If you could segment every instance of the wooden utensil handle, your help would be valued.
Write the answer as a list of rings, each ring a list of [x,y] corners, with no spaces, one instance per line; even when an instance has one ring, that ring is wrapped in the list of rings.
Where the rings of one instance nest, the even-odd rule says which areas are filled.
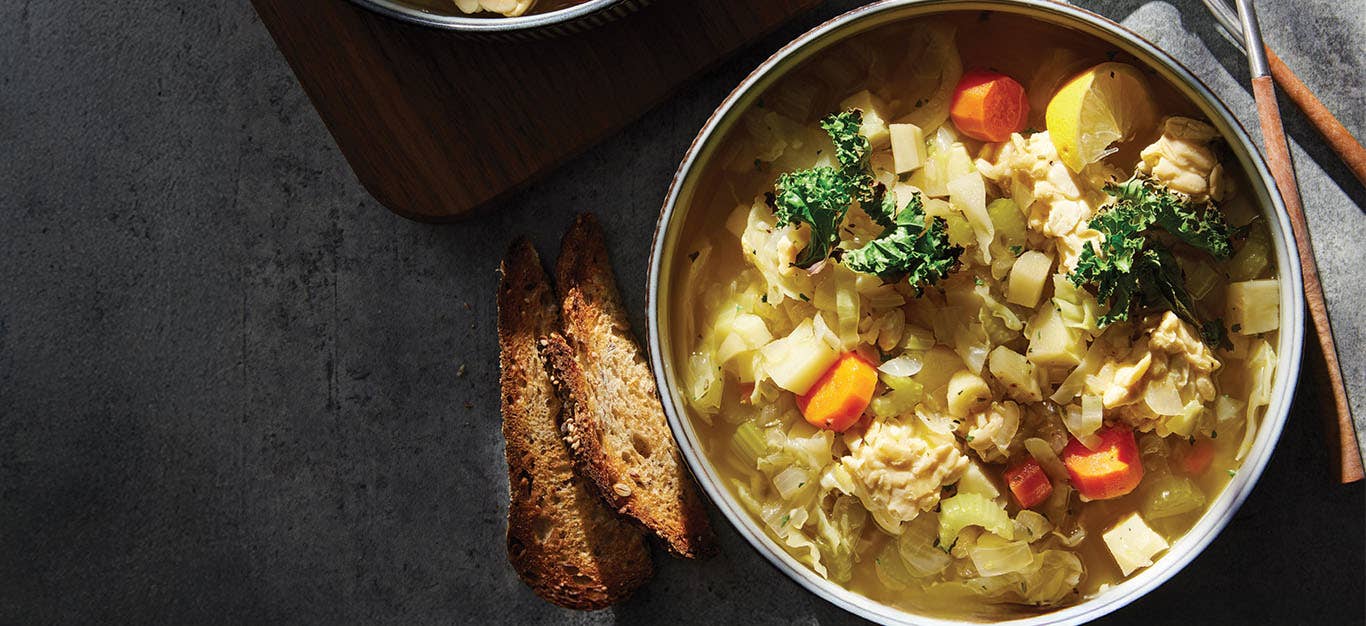
[[[1362,185],[1366,187],[1366,150],[1298,77],[1268,46],[1266,50],[1271,71],[1276,82],[1304,113],[1322,135],[1332,149],[1344,162]]]
[[[1268,165],[1286,206],[1301,263],[1306,304],[1324,357],[1336,411],[1336,420],[1326,415],[1324,419],[1331,437],[1336,429],[1336,445],[1329,445],[1334,468],[1338,471],[1338,480],[1345,484],[1363,479],[1363,470],[1349,404],[1339,364],[1326,305],[1289,151],[1285,138],[1271,76],[1253,78],[1252,84],[1265,145]]]

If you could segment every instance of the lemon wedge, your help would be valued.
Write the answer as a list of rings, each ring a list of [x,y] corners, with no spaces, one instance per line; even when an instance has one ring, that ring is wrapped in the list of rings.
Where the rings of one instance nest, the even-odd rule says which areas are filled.
[[[1065,83],[1048,103],[1045,118],[1047,129],[1063,163],[1074,172],[1080,172],[1083,167],[1106,156],[1112,144],[1133,138],[1137,132],[1152,125],[1155,112],[1143,73],[1132,65],[1116,62],[1102,63],[1082,72]]]

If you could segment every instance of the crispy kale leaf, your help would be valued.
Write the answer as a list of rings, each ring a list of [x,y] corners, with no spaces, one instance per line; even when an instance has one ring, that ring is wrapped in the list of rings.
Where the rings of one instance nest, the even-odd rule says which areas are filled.
[[[1185,198],[1146,178],[1136,177],[1127,182],[1105,188],[1117,200],[1090,220],[1090,226],[1105,235],[1099,250],[1089,242],[1069,278],[1076,286],[1093,285],[1098,299],[1108,303],[1108,309],[1098,320],[1102,326],[1127,319],[1134,308],[1159,307],[1168,309],[1200,330],[1205,343],[1222,346],[1227,342],[1221,320],[1201,320],[1185,284],[1184,274],[1174,255],[1154,234],[1159,229],[1217,258],[1227,258],[1232,255],[1231,240],[1234,233],[1214,206],[1195,207]]]
[[[896,197],[873,178],[869,164],[870,141],[860,133],[862,112],[855,109],[827,116],[820,124],[832,139],[839,168],[819,167],[781,174],[769,200],[779,226],[800,223],[811,226],[811,241],[794,262],[797,267],[808,268],[828,257],[840,243],[839,229],[851,204],[857,200],[861,206],[884,231],[878,238],[857,249],[844,252],[841,261],[855,271],[877,275],[885,280],[907,279],[919,293],[924,285],[936,283],[956,268],[963,249],[948,243],[946,222],[938,217],[927,221],[919,194],[915,195],[907,207],[898,213]]]
[[[826,166],[781,174],[769,203],[774,210],[779,227],[805,222],[811,229],[810,243],[798,256],[795,263],[798,267],[807,268],[826,258],[839,242],[839,228],[853,199],[848,180],[837,170]]]
[[[888,281],[906,279],[920,294],[924,285],[931,285],[944,278],[957,267],[963,248],[949,244],[947,233],[947,223],[941,218],[926,219],[920,195],[916,193],[906,207],[896,214],[896,196],[884,191],[882,200],[870,215],[886,229],[879,237],[857,249],[846,252],[840,260],[849,268],[859,272],[874,274]]]
[[[1183,242],[1204,251],[1221,260],[1230,258],[1233,253],[1231,242],[1237,232],[1227,224],[1218,210],[1211,205],[1197,206],[1185,195],[1171,190],[1147,177],[1135,176],[1125,183],[1107,186],[1106,191],[1117,198],[1117,202],[1130,205],[1137,212]]]
[[[868,161],[870,146],[869,140],[860,133],[862,122],[862,112],[856,108],[828,116],[820,122],[821,128],[827,132],[836,148],[836,159],[840,166],[840,172],[849,182],[855,197],[862,202],[870,201],[874,185]]]
[[[827,116],[820,124],[834,142],[839,168],[819,167],[781,174],[769,202],[775,212],[778,226],[803,223],[811,227],[811,242],[799,255],[795,263],[799,267],[808,268],[829,256],[839,242],[838,230],[852,202],[858,199],[865,209],[883,203],[884,190],[881,185],[875,185],[868,164],[869,142],[859,131],[862,121],[861,111],[855,109]]]

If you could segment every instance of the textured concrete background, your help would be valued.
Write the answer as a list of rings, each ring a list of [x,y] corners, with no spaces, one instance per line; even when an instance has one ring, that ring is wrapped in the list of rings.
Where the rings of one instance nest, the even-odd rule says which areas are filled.
[[[0,403],[0,623],[175,622],[640,622],[847,623],[853,618],[804,593],[723,528],[724,555],[703,564],[660,559],[659,577],[623,606],[588,616],[561,611],[535,599],[506,566],[503,549],[506,485],[498,425],[493,298],[497,258],[514,234],[528,232],[548,256],[574,211],[596,210],[606,223],[629,306],[640,321],[648,234],[678,157],[711,109],[747,70],[793,34],[853,3],[837,2],[758,44],[625,131],[479,219],[453,226],[420,225],[391,216],[361,190],[247,2],[119,1],[0,4]],[[1364,488],[1329,484],[1315,404],[1302,397],[1266,475],[1230,527],[1200,558],[1161,589],[1111,618],[1112,623],[1338,623],[1364,620]],[[1366,336],[1363,192],[1293,111],[1289,116],[1309,212],[1358,416],[1366,416]],[[1366,2],[1307,1],[1262,3],[1271,43],[1358,136],[1366,137]],[[1243,64],[1195,2],[1118,1],[1086,4],[1155,38],[1203,77],[1251,122]]]

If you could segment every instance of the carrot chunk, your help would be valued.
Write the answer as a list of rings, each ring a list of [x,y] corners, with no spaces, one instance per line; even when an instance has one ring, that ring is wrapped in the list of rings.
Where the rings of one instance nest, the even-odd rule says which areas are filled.
[[[1029,457],[1024,461],[1006,469],[1004,475],[1010,490],[1020,507],[1027,509],[1047,500],[1053,491],[1051,482],[1039,463],[1033,457]]]
[[[1142,479],[1144,473],[1136,440],[1131,430],[1126,427],[1114,426],[1098,431],[1099,442],[1095,449],[1090,449],[1073,437],[1062,452],[1062,460],[1069,474],[1073,485],[1082,496],[1091,500],[1113,499],[1128,494],[1136,488]]]
[[[807,422],[816,427],[841,432],[856,423],[870,402],[878,379],[877,371],[872,364],[856,353],[850,352],[842,355],[817,381],[807,393],[797,397],[797,404]]]
[[[1193,444],[1181,443],[1176,446],[1176,454],[1180,468],[1188,475],[1201,475],[1211,466],[1214,454],[1214,445],[1210,439],[1196,439]]]
[[[965,72],[956,87],[950,108],[951,118],[960,132],[975,139],[992,142],[1006,141],[1012,133],[1023,130],[1027,122],[1029,110],[1028,100],[1025,90],[1018,82],[1006,75],[988,70],[976,69]]]

